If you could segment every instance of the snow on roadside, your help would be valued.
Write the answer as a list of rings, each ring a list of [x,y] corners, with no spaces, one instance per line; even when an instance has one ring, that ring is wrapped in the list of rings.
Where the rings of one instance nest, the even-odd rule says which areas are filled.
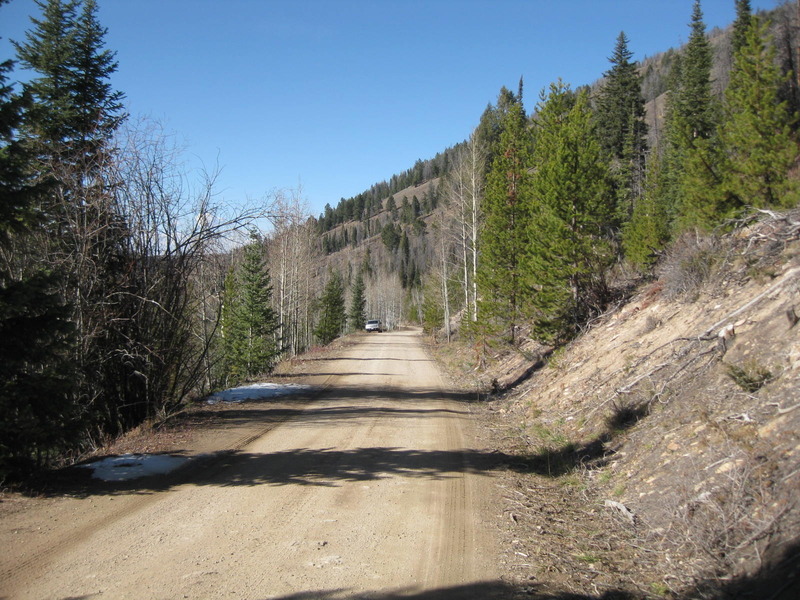
[[[89,468],[93,470],[92,477],[106,481],[124,481],[152,475],[166,474],[177,468],[186,462],[189,458],[171,455],[125,454],[124,455],[107,457],[87,464],[77,465],[82,468]]]
[[[89,468],[93,470],[92,477],[106,481],[121,482],[148,476],[166,474],[176,469],[190,459],[186,457],[162,454],[125,454],[118,456],[113,456],[77,466],[84,468]],[[313,389],[310,385],[294,384],[257,383],[249,385],[233,388],[216,393],[209,397],[206,402],[213,405],[220,402],[233,403],[240,403],[250,400],[261,400],[301,393]]]
[[[221,402],[241,403],[247,400],[259,400],[300,393],[310,390],[313,386],[298,384],[255,383],[225,390],[214,394],[205,401],[209,404],[215,404]]]

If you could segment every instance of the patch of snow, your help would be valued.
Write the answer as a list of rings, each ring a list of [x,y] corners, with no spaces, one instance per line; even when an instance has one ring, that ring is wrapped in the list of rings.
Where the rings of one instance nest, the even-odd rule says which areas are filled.
[[[165,474],[175,470],[190,459],[184,457],[171,455],[133,454],[109,457],[77,466],[93,469],[92,477],[106,481],[125,481],[147,476]],[[216,393],[207,399],[207,404],[215,404],[219,402],[241,403],[250,400],[260,400],[301,393],[313,389],[310,385],[294,384],[258,383],[234,388]]]
[[[299,384],[257,383],[229,389],[211,395],[206,401],[209,404],[215,404],[221,402],[240,403],[249,400],[259,400],[301,393],[310,390],[312,386]]]
[[[189,458],[169,455],[125,454],[124,455],[109,457],[78,466],[85,468],[93,469],[92,477],[106,481],[125,481],[147,476],[169,473],[186,462]]]

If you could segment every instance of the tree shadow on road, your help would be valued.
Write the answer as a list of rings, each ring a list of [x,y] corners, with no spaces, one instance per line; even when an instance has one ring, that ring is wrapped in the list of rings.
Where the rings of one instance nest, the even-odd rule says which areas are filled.
[[[569,592],[538,582],[515,584],[499,581],[488,581],[438,588],[420,592],[414,592],[404,589],[376,592],[358,592],[346,589],[324,590],[301,592],[280,596],[270,596],[271,600],[523,600],[643,600],[654,597],[650,594],[622,589],[611,589],[597,595]],[[739,600],[747,598],[777,600],[795,600],[800,592],[800,570],[800,542],[796,537],[793,542],[776,549],[773,556],[766,556],[761,568],[752,574],[723,581],[716,580],[700,581],[695,585],[682,590],[675,590],[670,597],[676,600],[693,600],[699,598],[710,600]]]
[[[537,600],[637,600],[645,596],[636,596],[620,590],[608,591],[601,595],[585,595],[566,592],[550,592],[538,585],[517,586],[500,581],[490,581],[439,588],[415,593],[405,589],[382,592],[358,592],[342,589],[302,592],[276,597],[270,596],[271,600],[474,600],[512,600],[516,599]]]
[[[397,478],[447,479],[472,474],[490,476],[504,470],[556,477],[566,473],[589,460],[601,462],[609,451],[606,447],[607,437],[581,445],[569,445],[555,449],[544,448],[528,454],[509,454],[497,451],[462,449],[435,450],[392,447],[365,447],[343,450],[335,448],[297,448],[269,453],[255,453],[237,449],[229,449],[194,458],[176,472],[124,481],[108,482],[92,479],[90,469],[73,467],[46,473],[30,489],[31,494],[52,496],[67,495],[81,497],[112,494],[151,493],[171,489],[179,485],[218,486],[296,485],[333,487],[352,482]],[[416,419],[447,418],[469,416],[468,404],[477,401],[471,393],[422,388],[400,389],[378,386],[353,386],[333,389],[320,396],[299,395],[295,397],[247,402],[239,405],[205,409],[204,418],[219,430],[244,427],[253,432],[252,440],[274,427],[345,426],[358,420],[402,420],[398,427],[413,427]]]
[[[94,495],[149,493],[164,491],[184,485],[229,487],[238,486],[284,486],[289,485],[335,487],[349,483],[393,479],[417,479],[440,480],[460,477],[466,474],[492,476],[505,470],[555,476],[569,465],[577,464],[582,455],[573,449],[563,450],[565,456],[554,458],[551,452],[528,455],[513,455],[502,452],[471,449],[433,450],[378,446],[347,449],[327,448],[296,448],[268,453],[227,450],[192,458],[185,466],[170,474],[143,477],[126,481],[103,481],[92,479],[90,469],[74,467],[52,473],[46,486],[35,493],[50,496],[88,497]],[[327,417],[335,421],[346,417],[337,411]],[[412,416],[423,416],[411,411]]]
[[[225,451],[194,458],[184,467],[168,475],[142,477],[134,480],[107,482],[91,479],[89,469],[73,468],[63,470],[43,493],[50,496],[67,495],[78,497],[98,495],[160,492],[182,485],[230,487],[267,485],[274,486],[292,485],[334,487],[351,482],[364,482],[395,478],[439,480],[458,477],[464,474],[488,474],[507,465],[510,457],[501,453],[484,452],[476,450],[423,450],[388,447],[365,447],[345,450],[330,448],[300,448],[263,454],[241,451]]]

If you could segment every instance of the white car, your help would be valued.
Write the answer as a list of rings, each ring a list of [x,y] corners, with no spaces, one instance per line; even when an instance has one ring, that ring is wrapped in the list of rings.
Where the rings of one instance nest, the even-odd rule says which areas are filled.
[[[365,332],[381,332],[381,324],[380,320],[367,320],[365,327]]]

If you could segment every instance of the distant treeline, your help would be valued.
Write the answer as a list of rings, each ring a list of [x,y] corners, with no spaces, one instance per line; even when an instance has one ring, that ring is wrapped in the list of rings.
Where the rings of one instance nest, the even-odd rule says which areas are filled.
[[[349,199],[341,199],[334,209],[327,203],[318,219],[319,228],[322,233],[327,232],[340,225],[352,221],[366,220],[381,212],[384,208],[384,202],[390,197],[407,188],[420,185],[427,181],[440,177],[450,171],[453,158],[459,151],[462,143],[437,154],[433,159],[423,160],[418,160],[413,167],[397,175],[393,175],[388,182],[384,181],[373,185],[370,189]]]

